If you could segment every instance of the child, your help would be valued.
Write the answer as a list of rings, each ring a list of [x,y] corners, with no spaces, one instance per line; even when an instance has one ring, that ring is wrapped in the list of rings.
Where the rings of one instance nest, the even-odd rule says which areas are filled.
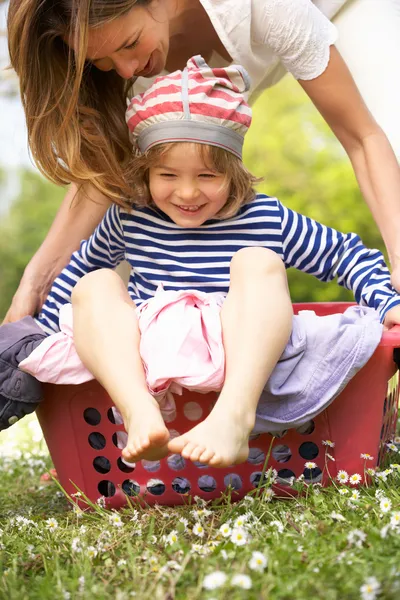
[[[237,66],[211,70],[200,56],[189,60],[186,69],[157,79],[148,91],[132,99],[126,117],[136,151],[130,170],[134,193],[133,207],[112,206],[90,239],[84,242],[55,282],[37,320],[2,326],[2,339],[6,338],[7,361],[44,380],[43,365],[51,354],[52,334],[62,329],[62,336],[72,338],[85,369],[105,387],[122,415],[129,439],[123,452],[124,460],[157,459],[172,451],[192,460],[220,467],[245,461],[248,455],[248,439],[258,417],[260,396],[277,392],[268,399],[269,423],[297,425],[324,408],[373,352],[382,334],[378,316],[388,327],[400,322],[400,298],[390,285],[390,275],[379,251],[366,249],[355,234],[342,234],[285,208],[278,200],[253,192],[254,179],[241,162],[243,138],[252,118],[243,96],[248,86],[247,73]],[[293,266],[327,281],[337,276],[340,284],[354,291],[357,301],[372,308],[318,322],[309,315],[293,318],[285,268]],[[193,429],[171,440],[154,395],[178,381],[185,387],[222,390],[211,413]],[[128,289],[112,269],[125,258],[132,266]],[[206,385],[196,385],[197,368],[200,362],[212,367],[206,375]],[[79,369],[71,340],[68,350],[69,369],[79,377]],[[298,376],[297,364],[301,359],[307,379]],[[172,373],[178,361],[184,369],[180,375]],[[158,375],[164,364],[168,364],[169,372]],[[185,372],[193,374],[193,380],[185,380]],[[276,400],[283,389],[282,402]]]

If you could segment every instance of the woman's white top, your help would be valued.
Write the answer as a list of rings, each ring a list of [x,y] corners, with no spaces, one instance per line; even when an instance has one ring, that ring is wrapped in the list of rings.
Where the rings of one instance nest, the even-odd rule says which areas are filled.
[[[296,79],[309,80],[316,78],[324,72],[329,61],[330,46],[335,43],[337,36],[336,27],[329,21],[348,0],[268,0],[200,0],[210,19],[222,43],[231,57],[233,62],[244,66],[251,77],[250,97],[253,102],[260,92],[277,82],[286,72],[290,72]],[[135,84],[134,93],[141,93],[152,83],[151,79],[139,78]],[[228,65],[227,61],[214,53],[209,63],[212,67]]]

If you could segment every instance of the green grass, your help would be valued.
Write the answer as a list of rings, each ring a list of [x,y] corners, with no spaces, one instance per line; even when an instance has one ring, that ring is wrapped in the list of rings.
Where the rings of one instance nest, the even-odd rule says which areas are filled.
[[[264,492],[237,503],[231,503],[228,496],[217,504],[204,506],[192,500],[192,505],[176,508],[140,508],[131,506],[115,514],[98,506],[94,511],[82,512],[73,508],[54,481],[44,485],[39,477],[52,466],[42,441],[28,439],[34,435],[39,438],[35,420],[29,419],[2,435],[2,447],[7,454],[0,458],[0,598],[43,600],[71,598],[124,600],[134,597],[141,599],[207,599],[331,600],[374,599],[397,600],[400,596],[400,523],[392,525],[400,513],[400,467],[390,467],[385,481],[379,479],[369,489],[361,488],[358,500],[348,501],[354,487],[336,484],[328,488],[295,484],[303,493],[286,501],[270,497],[269,485]],[[228,523],[227,533],[244,514],[245,520],[236,539],[242,537],[242,546],[221,534],[220,526]],[[225,574],[225,584],[209,591],[203,587],[219,577],[206,578],[217,571]],[[254,569],[253,552],[261,552],[267,562],[265,568]],[[247,576],[242,583],[251,585],[250,589],[241,589],[232,577],[239,574]],[[388,454],[388,465],[400,462],[400,453]],[[363,587],[369,578],[375,578],[369,596]],[[379,498],[387,498],[392,503],[388,511]],[[204,534],[200,537],[193,531],[197,529]],[[344,496],[339,492],[344,489],[350,490]]]

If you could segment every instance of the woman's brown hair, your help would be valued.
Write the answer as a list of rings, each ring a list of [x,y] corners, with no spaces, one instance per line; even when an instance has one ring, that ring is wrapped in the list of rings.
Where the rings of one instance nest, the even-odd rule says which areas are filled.
[[[202,144],[196,144],[202,160],[209,169],[224,175],[223,186],[229,189],[227,203],[214,218],[219,219],[227,219],[234,216],[238,211],[240,207],[254,199],[255,193],[254,186],[263,180],[252,175],[243,164],[242,160],[224,149],[214,146]],[[175,146],[184,142],[174,142],[155,145],[145,153],[133,156],[127,164],[126,181],[131,190],[131,199],[132,205],[140,207],[153,206],[149,188],[149,169],[159,164],[162,158]]]
[[[132,151],[124,118],[127,93],[133,82],[124,80],[114,71],[102,72],[94,67],[85,59],[89,29],[111,21],[127,13],[135,6],[148,6],[151,0],[11,0],[8,15],[8,39],[11,64],[19,77],[21,95],[26,117],[29,143],[33,158],[42,173],[57,184],[75,183],[79,185],[91,183],[99,190],[118,202],[130,192],[123,177],[124,166]],[[62,40],[66,35],[73,40],[74,51]]]

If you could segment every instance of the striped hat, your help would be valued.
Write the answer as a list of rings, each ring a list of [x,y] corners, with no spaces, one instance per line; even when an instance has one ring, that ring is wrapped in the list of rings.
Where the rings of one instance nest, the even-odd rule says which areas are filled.
[[[195,56],[188,61],[185,69],[157,78],[147,91],[134,97],[129,104],[126,114],[126,120],[135,146],[143,153],[155,145],[170,142],[193,142],[221,147],[241,158],[244,136],[251,123],[251,110],[243,96],[250,86],[249,76],[243,67],[234,64],[224,68],[210,68],[201,56]]]

